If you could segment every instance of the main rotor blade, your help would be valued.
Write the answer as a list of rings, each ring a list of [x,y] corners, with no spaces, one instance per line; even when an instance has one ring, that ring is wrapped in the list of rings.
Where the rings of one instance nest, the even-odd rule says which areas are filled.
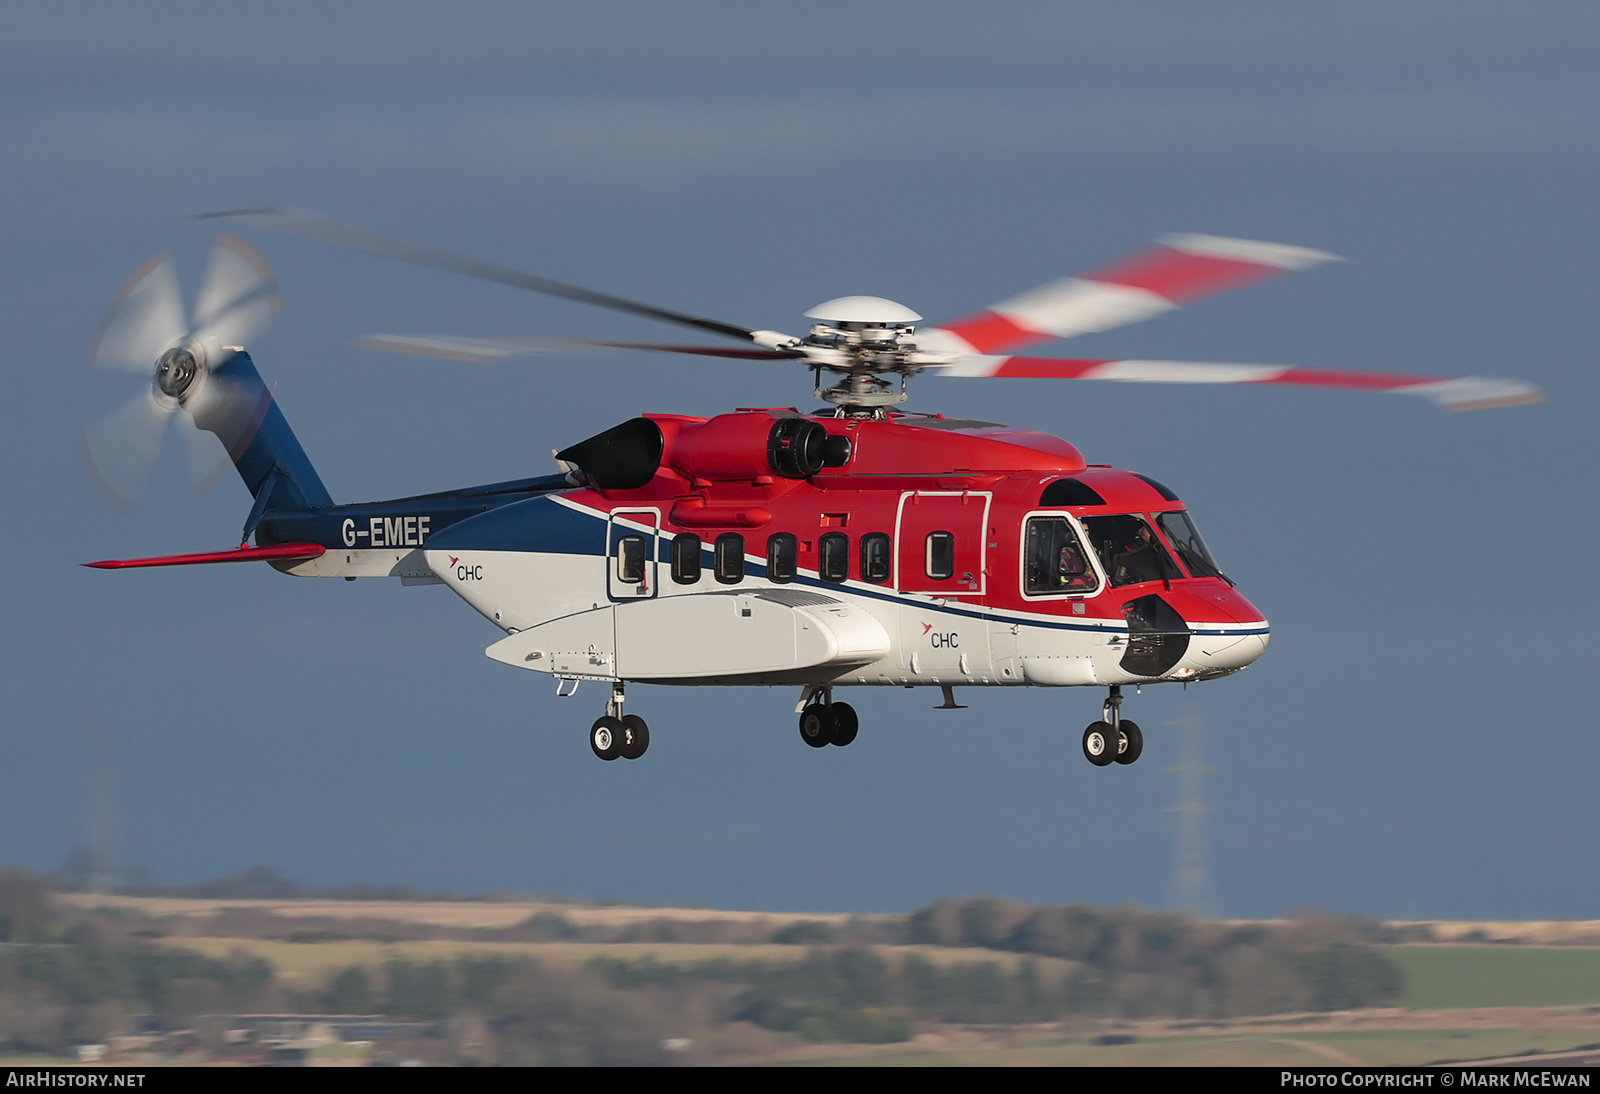
[[[1191,234],[1161,236],[1152,248],[1082,275],[1055,281],[933,330],[949,338],[951,348],[986,354],[1007,352],[1035,343],[1107,330],[1151,318],[1191,301],[1339,259],[1326,252],[1282,244]]]
[[[146,390],[84,431],[79,440],[80,456],[92,485],[112,504],[125,510],[133,510],[142,498],[161,450],[169,421],[178,404],[158,401],[153,390],[147,386]]]
[[[358,339],[353,343],[362,347],[478,364],[489,363],[514,357],[553,353],[580,353],[616,349],[688,354],[755,360],[785,360],[800,357],[797,353],[774,350],[618,342],[604,342],[530,338],[492,338],[440,335],[375,334]]]
[[[277,208],[258,208],[202,214],[196,219],[216,218],[242,220],[281,233],[518,288],[671,323],[687,326],[743,341],[754,341],[752,330],[706,318],[694,317],[569,284],[428,245],[375,232],[311,212]]]
[[[149,374],[162,353],[187,333],[180,292],[172,263],[165,251],[152,257],[131,276],[113,300],[96,332],[87,356],[88,362],[108,364],[123,370]]]
[[[1459,411],[1511,406],[1543,401],[1544,396],[1535,386],[1521,381],[1490,377],[1448,377],[1389,374],[1268,365],[1147,360],[1118,360],[980,356],[969,356],[932,371],[948,377],[1053,378],[1141,383],[1199,384],[1283,384],[1350,389],[1421,396],[1445,409]]]
[[[281,308],[281,299],[275,278],[265,259],[251,246],[237,237],[225,234],[218,237],[197,299],[192,327],[198,340],[224,345],[245,345]]]

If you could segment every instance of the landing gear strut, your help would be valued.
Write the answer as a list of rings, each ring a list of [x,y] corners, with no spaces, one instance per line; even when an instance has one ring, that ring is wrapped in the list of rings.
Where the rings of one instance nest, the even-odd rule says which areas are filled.
[[[858,715],[849,704],[832,702],[831,687],[807,687],[801,699],[799,717],[799,729],[803,740],[812,747],[821,748],[830,745],[845,747],[856,738],[859,727]]]
[[[612,698],[607,702],[606,714],[594,723],[590,732],[591,748],[600,759],[608,761],[618,758],[638,759],[646,752],[649,742],[649,730],[646,722],[640,716],[622,713],[624,698],[624,684],[620,681],[614,684]]]
[[[1102,720],[1093,723],[1084,730],[1082,745],[1084,754],[1091,764],[1103,767],[1113,763],[1132,764],[1141,756],[1143,748],[1142,732],[1137,724],[1120,716],[1122,698],[1120,686],[1112,685],[1103,707]]]

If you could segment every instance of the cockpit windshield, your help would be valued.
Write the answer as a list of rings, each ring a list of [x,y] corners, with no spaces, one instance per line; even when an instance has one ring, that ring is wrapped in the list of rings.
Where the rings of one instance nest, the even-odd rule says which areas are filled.
[[[1127,514],[1084,518],[1083,522],[1092,545],[1099,557],[1112,585],[1117,586],[1141,582],[1180,579],[1184,577],[1150,526],[1141,516]]]
[[[1184,565],[1194,577],[1217,577],[1226,580],[1204,543],[1188,513],[1183,511],[1170,511],[1157,514],[1155,519],[1159,527],[1178,554]]]

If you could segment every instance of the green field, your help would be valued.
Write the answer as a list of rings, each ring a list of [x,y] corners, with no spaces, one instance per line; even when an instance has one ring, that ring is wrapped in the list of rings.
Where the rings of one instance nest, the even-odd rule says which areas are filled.
[[[1385,953],[1404,968],[1408,980],[1403,1006],[1422,1009],[1509,1006],[1535,1007],[1600,1004],[1600,949],[1571,947],[1491,946],[1410,946],[1385,947]]]

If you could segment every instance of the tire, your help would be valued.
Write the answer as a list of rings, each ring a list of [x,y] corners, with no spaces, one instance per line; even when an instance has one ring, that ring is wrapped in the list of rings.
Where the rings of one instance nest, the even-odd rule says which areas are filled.
[[[605,761],[615,760],[620,754],[624,730],[623,724],[620,720],[607,716],[599,719],[592,726],[590,736],[591,747],[596,756]]]
[[[832,741],[834,722],[828,707],[819,703],[812,703],[802,710],[799,720],[800,733],[805,743],[814,748],[827,747]]]
[[[831,745],[842,747],[848,745],[856,738],[859,727],[859,719],[852,706],[845,703],[834,703],[831,708],[834,724],[830,740]]]
[[[620,754],[623,758],[632,760],[642,757],[648,748],[650,738],[648,726],[644,720],[637,715],[628,714],[621,719],[622,727]]]
[[[1084,754],[1091,764],[1101,768],[1110,764],[1116,759],[1115,734],[1110,725],[1103,721],[1098,721],[1088,726],[1084,732],[1082,740],[1082,746]]]
[[[1121,738],[1119,750],[1115,758],[1115,763],[1127,765],[1136,762],[1142,754],[1143,746],[1142,732],[1136,723],[1125,719],[1120,721],[1119,727]]]

